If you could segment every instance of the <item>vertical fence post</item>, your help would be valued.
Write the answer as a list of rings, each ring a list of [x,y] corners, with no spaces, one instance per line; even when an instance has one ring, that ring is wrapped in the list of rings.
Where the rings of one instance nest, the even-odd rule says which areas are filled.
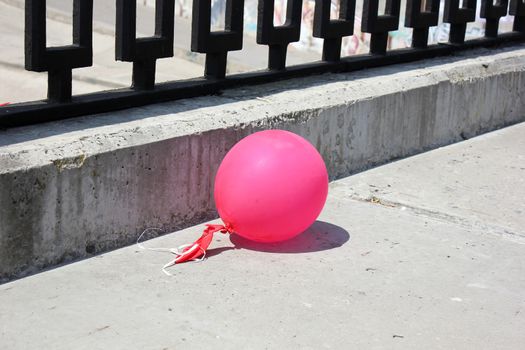
[[[513,26],[513,31],[518,32],[525,33],[525,2],[522,0],[510,0],[510,3],[509,14],[515,16]]]
[[[225,31],[211,31],[211,0],[193,0],[191,47],[192,52],[206,53],[204,77],[208,79],[220,79],[225,77],[227,64],[227,51],[242,50],[243,30],[244,0],[226,0]]]
[[[467,23],[475,21],[476,7],[476,0],[464,0],[462,5],[460,8],[460,0],[445,0],[444,15],[444,22],[450,23],[449,43],[454,44],[463,44],[465,40],[466,27]]]
[[[439,0],[429,0],[425,1],[425,7],[424,11],[421,10],[422,4],[422,0],[407,0],[405,20],[405,26],[413,28],[412,41],[411,47],[416,48],[423,49],[428,47],[428,41],[429,27],[433,26],[437,26],[439,17]]]
[[[284,70],[286,67],[286,62],[287,48],[289,43],[299,41],[300,37],[301,14],[302,6],[302,0],[287,0],[286,20],[284,25],[275,26],[273,22],[274,14],[274,0],[259,0],[258,8],[257,31],[257,44],[269,45],[268,70]]]
[[[330,20],[331,0],[316,0],[313,25],[313,36],[325,39],[323,42],[322,61],[326,61],[335,62],[340,60],[341,52],[341,47],[342,37],[352,35],[354,27],[355,7],[355,0],[341,0],[338,19],[334,20]]]
[[[72,45],[53,47],[46,47],[46,0],[25,0],[25,68],[30,71],[43,72],[48,71],[48,90],[47,97],[49,101],[61,103],[70,101],[72,97],[72,68],[92,66],[92,22],[93,0],[73,0],[73,22]]]
[[[371,33],[370,48],[370,53],[382,55],[386,53],[388,41],[388,32],[393,31],[398,29],[399,16],[400,10],[400,0],[386,0],[385,11],[385,15],[378,15],[379,7],[379,0],[364,0],[362,22],[361,30],[367,33]]]
[[[156,60],[160,58],[173,57],[174,29],[174,0],[156,0],[155,9],[155,35],[151,37],[141,38],[136,39],[136,0],[117,0],[116,5],[116,35],[115,56],[117,60],[133,62],[132,84],[132,88],[136,90],[154,90],[155,82]]]
[[[500,18],[506,16],[507,12],[508,4],[508,0],[499,0],[497,4],[493,4],[493,0],[481,0],[480,17],[486,19],[485,33],[485,37],[496,38],[498,34],[499,22]]]

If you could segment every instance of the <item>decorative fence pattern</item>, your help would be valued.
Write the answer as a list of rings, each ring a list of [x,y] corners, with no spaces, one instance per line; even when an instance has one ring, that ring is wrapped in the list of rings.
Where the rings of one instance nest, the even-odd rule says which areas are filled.
[[[388,50],[388,33],[399,28],[401,0],[387,0],[384,13],[379,15],[379,0],[363,0],[360,31],[371,34],[369,53],[341,57],[342,38],[353,34],[356,5],[356,0],[341,0],[338,19],[330,19],[331,0],[315,0],[315,10],[313,18],[313,36],[323,40],[322,59],[313,63],[291,66],[286,66],[287,46],[300,40],[302,13],[302,0],[287,0],[285,22],[281,25],[274,25],[274,0],[258,0],[256,43],[268,46],[268,70],[226,75],[227,52],[242,49],[243,36],[244,0],[226,0],[225,30],[211,30],[211,0],[193,0],[192,19],[191,50],[206,55],[203,78],[155,84],[156,59],[173,56],[175,11],[175,0],[155,0],[156,17],[154,37],[136,38],[136,0],[116,0],[116,36],[115,59],[133,63],[132,84],[129,88],[72,96],[72,69],[92,66],[92,40],[93,0],[73,0],[73,36],[71,45],[56,47],[46,47],[46,0],[26,0],[25,66],[27,70],[48,73],[48,100],[0,106],[0,127],[13,127],[110,111],[160,102],[218,93],[222,90],[234,86],[264,83],[288,78],[328,72],[345,72],[451,54],[456,51],[477,47],[489,47],[508,42],[525,42],[525,0],[481,0],[479,17],[486,19],[485,36],[465,41],[467,23],[475,21],[477,0],[445,0],[443,22],[450,24],[448,43],[428,45],[429,29],[437,25],[439,18],[439,0],[407,0],[404,26],[413,29],[410,48]],[[508,14],[514,15],[513,32],[498,34],[499,20]]]

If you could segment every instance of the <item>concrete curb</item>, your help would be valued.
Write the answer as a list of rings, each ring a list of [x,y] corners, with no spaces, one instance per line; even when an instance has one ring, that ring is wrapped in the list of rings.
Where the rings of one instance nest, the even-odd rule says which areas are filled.
[[[214,174],[224,154],[239,139],[257,130],[272,128],[283,128],[303,135],[319,149],[328,167],[331,179],[337,179],[391,160],[407,156],[524,120],[525,104],[522,98],[525,75],[525,50],[516,47],[497,50],[479,50],[458,56],[347,74],[330,74],[226,91],[221,95],[149,106],[96,116],[0,132],[0,278],[9,278],[132,243],[144,228],[160,227],[169,232],[215,217],[212,194]]]

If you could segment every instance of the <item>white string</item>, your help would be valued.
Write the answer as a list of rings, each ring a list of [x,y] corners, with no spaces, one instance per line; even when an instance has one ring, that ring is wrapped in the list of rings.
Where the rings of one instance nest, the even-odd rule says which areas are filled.
[[[167,252],[174,253],[172,249],[166,248],[155,248],[145,247],[140,241],[141,239],[146,233],[147,232],[151,230],[156,230],[160,232],[160,233],[164,233],[162,229],[158,228],[147,228],[147,229],[143,231],[137,239],[136,243],[138,247],[144,250],[148,250],[162,252]]]
[[[169,276],[174,276],[165,269],[172,266],[176,264],[176,259],[180,256],[184,254],[183,250],[188,247],[195,246],[188,250],[193,250],[198,247],[204,254],[199,258],[192,259],[188,261],[195,262],[200,262],[204,260],[206,256],[206,252],[203,248],[198,246],[193,243],[189,244],[185,244],[178,247],[177,248],[145,247],[140,240],[146,233],[151,230],[155,230],[159,231],[163,234],[163,230],[159,228],[148,228],[142,232],[137,239],[136,243],[138,247],[144,250],[147,250],[159,252],[166,252],[171,253],[177,256],[177,257],[166,264],[162,267],[162,271]]]

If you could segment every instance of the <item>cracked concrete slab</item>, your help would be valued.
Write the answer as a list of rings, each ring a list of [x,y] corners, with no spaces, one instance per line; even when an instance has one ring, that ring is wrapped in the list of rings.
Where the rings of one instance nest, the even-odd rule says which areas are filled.
[[[341,186],[342,191],[354,198],[402,208],[412,211],[417,215],[425,216],[453,222],[468,227],[474,227],[490,232],[507,236],[525,244],[525,137],[525,123],[490,133],[485,136],[443,148],[361,173],[353,176],[347,186]]]
[[[525,245],[505,234],[494,234],[493,227],[506,227],[523,237],[525,220],[516,211],[504,216],[505,210],[523,210],[525,187],[523,177],[525,124],[521,124],[332,182],[327,203],[318,221],[302,235],[281,244],[263,245],[248,242],[237,236],[217,236],[205,262],[179,265],[171,269],[173,276],[165,276],[159,268],[172,256],[131,246],[0,286],[0,337],[3,349],[15,350],[32,348],[67,349],[316,349],[520,349],[525,343],[525,296]],[[147,241],[147,247],[174,247],[194,240],[202,229],[201,225]],[[456,218],[480,224],[465,224],[449,218]]]

